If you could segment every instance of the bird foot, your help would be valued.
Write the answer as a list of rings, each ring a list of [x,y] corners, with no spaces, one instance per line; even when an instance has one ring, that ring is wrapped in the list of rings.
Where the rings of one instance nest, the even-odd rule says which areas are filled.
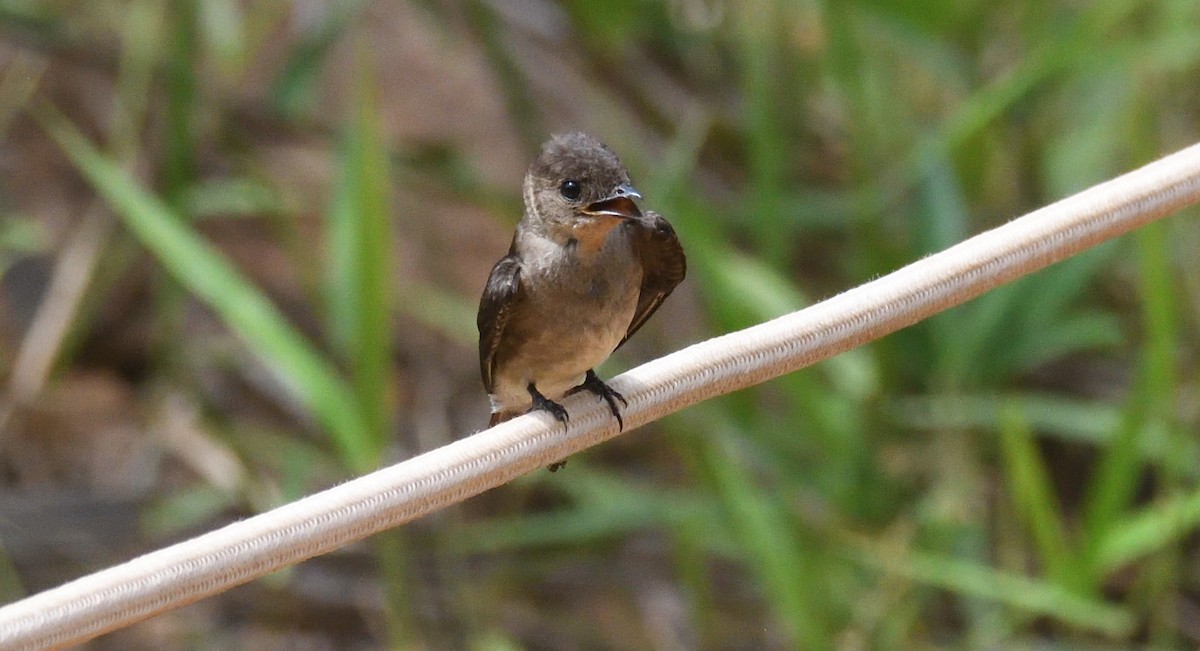
[[[527,413],[540,410],[548,412],[556,421],[565,425],[569,420],[569,415],[566,409],[562,405],[547,398],[538,391],[533,383],[530,383],[527,389],[531,397],[532,405]]]
[[[565,425],[569,422],[569,415],[565,408],[560,404],[548,399],[538,391],[532,382],[527,388],[531,397],[532,405],[527,413],[537,410],[546,411],[557,421]],[[567,460],[563,459],[546,467],[551,472],[555,472],[567,464]]]
[[[588,370],[584,382],[568,391],[567,395],[572,395],[580,391],[586,390],[604,399],[607,403],[612,414],[618,422],[619,431],[623,431],[623,419],[616,403],[619,399],[623,406],[628,406],[627,400],[618,392],[599,379],[593,370]]]

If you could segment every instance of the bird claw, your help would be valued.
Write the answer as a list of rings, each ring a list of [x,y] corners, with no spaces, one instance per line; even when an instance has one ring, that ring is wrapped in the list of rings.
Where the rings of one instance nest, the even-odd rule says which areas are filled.
[[[539,410],[548,412],[556,421],[565,425],[569,422],[569,415],[566,409],[562,405],[547,398],[535,389],[534,385],[530,384],[528,388],[531,397],[532,405],[527,413]]]
[[[608,405],[612,414],[618,422],[619,431],[623,431],[624,423],[616,401],[627,407],[628,403],[624,396],[599,379],[593,370],[588,370],[584,382],[568,391],[566,395],[572,395],[581,391],[586,390],[604,399]],[[567,411],[562,405],[547,398],[538,391],[535,385],[531,384],[527,387],[531,397],[532,405],[527,413],[539,410],[548,412],[555,420],[565,425],[569,422],[569,415]],[[567,464],[567,459],[546,466],[550,472],[555,472]]]
[[[557,421],[565,426],[569,421],[569,415],[566,409],[562,405],[547,398],[538,391],[533,383],[530,383],[527,388],[531,398],[532,405],[526,413],[530,413],[534,411],[544,411],[548,413]],[[566,459],[564,459],[547,466],[549,472],[555,472],[566,465]]]
[[[620,432],[624,426],[622,417],[616,403],[618,399],[624,406],[628,406],[627,400],[618,392],[599,379],[593,370],[588,370],[584,382],[569,391],[568,396],[582,390],[586,390],[600,397],[606,401],[612,414],[618,422]]]

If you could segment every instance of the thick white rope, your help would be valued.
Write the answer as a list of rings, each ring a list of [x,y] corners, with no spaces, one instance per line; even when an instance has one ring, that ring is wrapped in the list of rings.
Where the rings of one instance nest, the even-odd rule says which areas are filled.
[[[567,429],[544,414],[521,417],[470,437],[279,508],[99,572],[0,608],[0,649],[39,649],[81,642],[168,609],[172,609],[453,504],[619,434],[605,404],[585,393],[565,401],[573,416]],[[627,372],[610,383],[630,400],[622,415],[631,429],[708,398],[763,382],[887,334],[1200,200],[1200,145],[1194,145],[1140,169],[1039,210],[819,304],[751,328],[705,341]]]

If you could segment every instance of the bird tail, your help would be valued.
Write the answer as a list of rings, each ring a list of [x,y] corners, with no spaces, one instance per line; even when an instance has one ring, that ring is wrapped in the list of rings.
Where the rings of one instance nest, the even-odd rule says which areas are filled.
[[[502,422],[508,421],[517,415],[517,412],[503,411],[492,412],[489,419],[488,427],[492,427]]]

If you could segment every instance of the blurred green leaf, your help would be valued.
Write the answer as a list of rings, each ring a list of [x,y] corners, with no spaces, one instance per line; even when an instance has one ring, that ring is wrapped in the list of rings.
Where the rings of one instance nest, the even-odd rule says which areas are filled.
[[[166,81],[167,87],[165,157],[163,167],[165,199],[178,212],[183,194],[196,176],[197,163],[195,150],[197,133],[193,114],[197,106],[197,78],[195,68],[197,58],[197,3],[201,0],[177,0],[167,4],[169,28],[165,44],[168,50],[166,58]]]
[[[248,500],[254,509],[266,510],[280,503],[297,500],[311,493],[314,486],[328,486],[340,480],[347,473],[344,460],[328,453],[328,448],[319,439],[298,437],[293,432],[260,428],[247,428],[243,426],[236,431],[223,432],[224,437],[242,458],[246,459],[257,471],[246,490]]]
[[[20,112],[24,110],[37,89],[49,64],[47,60],[29,53],[19,51],[14,53],[7,62],[0,78],[0,137],[9,133],[13,120]]]
[[[0,221],[0,277],[6,272],[9,266],[21,257],[44,250],[48,243],[46,235],[38,222],[30,218],[13,215],[6,215]]]
[[[969,303],[932,317],[925,328],[942,324],[933,346],[954,357],[946,363],[957,385],[970,388],[1001,385],[1016,375],[1071,353],[1099,349],[1120,343],[1122,339],[1118,322],[1114,315],[1078,307],[1090,288],[1090,280],[1099,274],[1100,267],[1109,262],[1118,249],[1104,245],[1034,275],[995,289]]]
[[[1174,400],[1177,391],[1176,358],[1178,335],[1175,282],[1167,258],[1161,254],[1167,244],[1167,226],[1160,223],[1146,226],[1136,234],[1142,303],[1142,317],[1147,334],[1146,346],[1142,353],[1133,391],[1117,436],[1100,461],[1097,471],[1088,488],[1086,524],[1089,539],[1095,542],[1101,541],[1134,499],[1144,464],[1137,452],[1140,439],[1155,430],[1170,432],[1176,415]],[[1162,459],[1165,468],[1171,468],[1171,459],[1184,452],[1184,445],[1176,445]]]
[[[176,538],[210,524],[215,519],[236,504],[237,496],[212,484],[199,483],[188,486],[173,494],[159,498],[147,509],[141,513],[140,522],[148,535],[161,540]]]
[[[748,191],[736,208],[748,218],[745,224],[755,236],[760,255],[774,263],[780,263],[789,252],[793,239],[783,236],[780,227],[788,222],[778,219],[787,180],[786,164],[790,135],[783,127],[781,112],[789,103],[786,91],[789,87],[781,82],[784,77],[784,60],[779,45],[783,37],[783,5],[775,0],[750,0],[743,4],[732,20],[740,72],[739,78],[744,105],[738,114],[741,119],[747,152]]]
[[[291,207],[275,189],[254,179],[246,178],[229,178],[227,179],[206,179],[189,186],[182,198],[182,205],[185,212],[193,218],[255,216],[286,213]]]
[[[1011,406],[1002,413],[1000,447],[1008,481],[1010,497],[1030,530],[1040,560],[1053,581],[1066,589],[1077,592],[1086,588],[1089,574],[1081,564],[1082,558],[1075,553],[1064,518],[1057,507],[1057,498],[1046,467],[1035,444],[1032,433],[1018,408]]]
[[[198,5],[199,14],[198,19],[206,44],[217,56],[217,62],[226,74],[236,74],[240,69],[246,56],[245,10],[236,0],[205,0]]]
[[[1113,46],[1111,32],[1129,19],[1129,15],[1139,8],[1140,3],[1134,0],[1119,0],[1113,2],[1093,4],[1067,19],[1063,17],[1055,23],[1053,37],[1040,39],[1033,51],[1026,54],[1017,65],[980,88],[958,106],[952,115],[942,122],[934,139],[925,141],[923,147],[944,145],[955,151],[1016,103],[1041,85],[1075,66],[1101,62],[1110,65],[1116,64],[1107,53],[1098,51],[1094,46],[1099,41]],[[913,163],[925,158],[918,154]]]
[[[569,499],[570,507],[543,512],[491,518],[467,525],[455,531],[449,543],[460,553],[496,552],[506,550],[526,550],[564,545],[579,546],[628,534],[635,531],[654,529],[676,525],[697,528],[703,532],[704,547],[730,551],[728,542],[722,543],[715,505],[699,496],[683,491],[672,490],[593,469],[581,460],[571,460],[569,477],[529,477],[527,483],[551,483]],[[646,499],[647,494],[654,494],[656,499]]]
[[[270,302],[160,200],[143,189],[112,161],[100,153],[63,117],[47,105],[39,113],[42,125],[100,194],[177,281],[213,308],[233,331],[278,374],[281,381],[321,420],[353,469],[361,472],[372,468],[376,461],[375,452],[364,443],[371,440],[354,396],[335,371],[285,319]]]
[[[364,0],[350,0],[338,3],[313,5],[309,16],[320,20],[319,24],[306,26],[300,42],[289,50],[290,57],[283,69],[276,78],[270,92],[271,102],[276,112],[288,119],[300,119],[309,115],[317,100],[322,68],[334,45],[365,4]]]
[[[742,556],[762,586],[776,618],[787,627],[789,636],[799,648],[828,649],[832,644],[828,610],[837,605],[819,598],[831,588],[824,583],[832,575],[825,571],[817,549],[805,546],[804,539],[800,538],[787,505],[775,494],[757,487],[733,440],[728,435],[697,442],[697,452],[724,511],[725,524],[743,551]]]
[[[1097,544],[1094,561],[1099,569],[1108,572],[1114,572],[1126,565],[1193,535],[1200,526],[1200,490],[1164,499],[1139,512],[1113,523]]]
[[[475,301],[455,294],[451,291],[430,286],[412,279],[399,289],[401,310],[431,328],[456,341],[469,346],[477,345],[478,331],[475,324],[477,305]]]
[[[118,82],[118,101],[113,114],[111,150],[115,158],[127,165],[137,164],[147,113],[151,103],[155,72],[162,62],[163,37],[169,37],[164,29],[169,6],[157,0],[139,0],[130,4],[125,13],[126,22],[123,27]],[[186,102],[171,103],[174,109]]]
[[[538,106],[530,81],[509,50],[505,40],[501,21],[496,11],[490,4],[481,0],[465,0],[468,21],[473,33],[487,54],[487,61],[498,81],[498,90],[505,102],[510,123],[520,136],[523,144],[528,149],[533,150],[538,147],[544,136],[542,109]],[[619,10],[614,17],[624,12]]]
[[[0,541],[0,599],[5,603],[12,603],[30,594],[30,589],[24,585],[21,579],[21,574],[9,554]]]
[[[1103,449],[1112,448],[1120,437],[1124,421],[1128,416],[1128,408],[1097,400],[1084,400],[1044,393],[1015,393],[1002,395],[934,395],[896,399],[889,402],[885,410],[898,424],[907,427],[932,430],[958,429],[977,429],[993,432],[1000,432],[1003,411],[1010,406],[1019,409],[1029,426],[1046,436],[1054,437],[1066,442],[1084,444]],[[1164,436],[1155,432],[1151,422],[1143,434],[1130,440],[1143,460],[1161,463],[1170,455],[1177,455],[1183,464],[1191,469],[1189,476],[1200,479],[1200,441],[1192,441],[1186,450],[1172,450],[1165,445]]]
[[[376,82],[371,55],[364,47],[360,45],[351,118],[343,136],[340,177],[328,216],[329,243],[327,294],[333,338],[341,354],[349,363],[359,410],[371,437],[360,445],[380,454],[391,433],[391,393],[392,339],[391,316],[393,273],[389,161],[379,112]]]
[[[1097,631],[1113,637],[1126,636],[1133,630],[1135,620],[1128,609],[1078,595],[1059,585],[996,570],[980,564],[948,557],[916,552],[897,558],[886,550],[854,542],[854,558],[863,565],[966,596],[1000,602],[1011,607],[1050,617],[1081,629]]]

